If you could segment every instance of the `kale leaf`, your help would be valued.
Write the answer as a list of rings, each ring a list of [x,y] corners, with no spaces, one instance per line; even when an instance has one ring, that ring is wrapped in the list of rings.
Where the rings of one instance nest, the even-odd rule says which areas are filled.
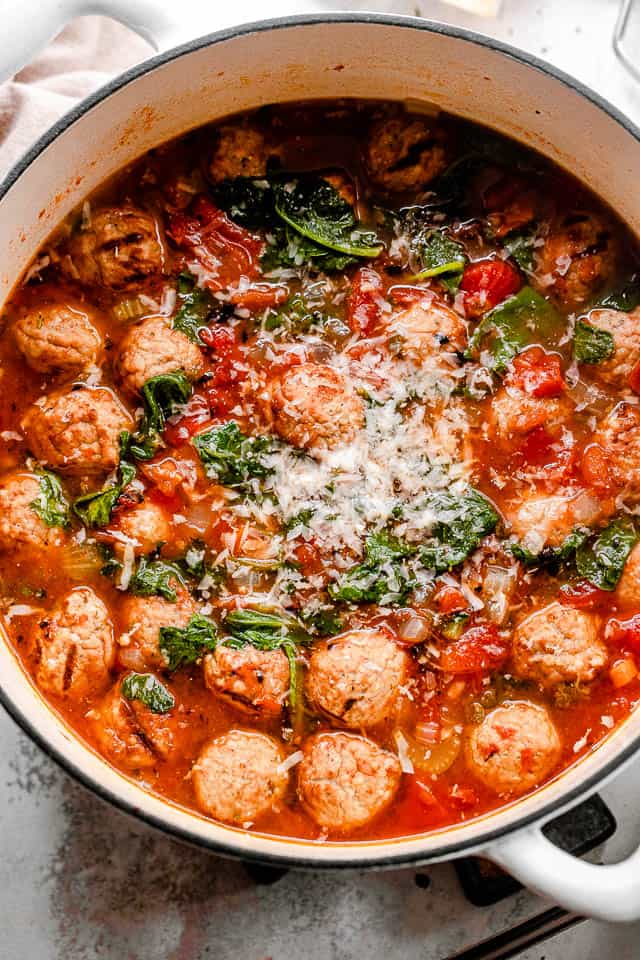
[[[199,613],[195,613],[184,628],[169,626],[161,627],[159,631],[159,644],[160,650],[167,663],[167,669],[172,672],[185,665],[192,664],[199,660],[205,652],[214,650],[217,644],[217,629],[214,621]]]
[[[33,510],[48,527],[58,527],[67,528],[70,524],[70,515],[69,504],[66,498],[60,481],[56,475],[49,471],[42,471],[39,475],[39,492],[37,498],[29,504]]]
[[[476,359],[482,351],[488,351],[488,361],[486,365],[497,374],[503,374],[511,360],[529,344],[541,342],[550,343],[556,342],[562,332],[563,322],[555,307],[529,286],[525,286],[517,293],[493,309],[483,317],[470,340],[465,355],[466,359]]]
[[[214,187],[214,196],[217,203],[234,221],[249,228],[270,227],[276,218],[274,193],[271,184],[268,180],[261,178],[238,177],[224,180]]]
[[[402,603],[414,588],[415,584],[406,568],[404,561],[414,553],[414,549],[387,532],[383,531],[368,537],[365,543],[365,560],[347,572],[328,588],[330,596],[335,600],[351,603]]]
[[[615,347],[613,337],[610,332],[595,327],[583,320],[578,320],[575,326],[573,341],[573,356],[577,362],[587,364],[598,364],[610,358],[615,353]]]
[[[274,183],[275,209],[281,219],[301,235],[331,250],[352,256],[369,258],[378,256],[383,247],[375,233],[359,228],[352,208],[329,182],[321,177],[310,176]]]
[[[73,505],[73,510],[87,527],[104,527],[110,522],[113,509],[125,489],[135,477],[136,473],[135,466],[122,459],[118,469],[117,480],[98,491],[86,494],[76,499]]]
[[[458,283],[466,262],[466,258],[462,245],[453,240],[442,230],[433,230],[420,244],[419,255],[422,265],[420,272],[416,275],[415,279],[420,280],[454,274]]]
[[[151,596],[158,595],[171,602],[176,602],[177,598],[176,585],[185,585],[185,579],[184,572],[179,564],[159,559],[152,559],[145,557],[140,557],[137,566],[129,581],[128,590],[132,593],[139,596]]]
[[[589,535],[589,531],[583,528],[577,527],[568,535],[558,547],[546,546],[536,554],[532,552],[519,543],[513,543],[510,547],[512,554],[519,560],[528,565],[540,565],[563,562],[569,559],[581,545],[585,542]]]
[[[130,700],[139,700],[153,712],[157,714],[165,714],[175,706],[175,699],[173,695],[152,673],[134,673],[127,674],[121,684],[121,692],[124,697]]]
[[[121,443],[124,450],[137,459],[146,460],[151,458],[162,443],[161,435],[168,418],[177,412],[189,400],[192,390],[190,381],[182,370],[177,370],[170,373],[158,375],[149,379],[141,390],[144,409],[143,417],[136,434],[123,433]]]
[[[322,326],[324,319],[323,313],[318,310],[310,310],[307,306],[304,296],[299,292],[294,294],[277,310],[270,310],[264,322],[265,329],[271,331],[279,329],[285,330],[288,334],[308,332],[314,326]]]
[[[196,343],[201,344],[200,332],[206,325],[216,305],[209,291],[198,287],[193,276],[187,272],[179,274],[177,287],[178,303],[178,310],[172,321],[175,329],[185,334],[191,340]]]
[[[593,539],[588,540],[579,547],[576,553],[576,567],[579,575],[600,589],[607,591],[614,590],[622,574],[627,558],[638,538],[634,524],[629,519],[621,518],[613,521]]]
[[[438,573],[448,570],[463,562],[479,545],[483,538],[494,530],[499,520],[499,516],[489,501],[480,493],[472,488],[461,496],[455,496],[447,492],[436,493],[427,499],[424,506],[434,512],[435,521],[430,536],[421,546],[419,553],[421,562],[429,569],[433,569]]]
[[[213,428],[195,436],[193,442],[203,464],[208,478],[217,480],[223,486],[244,488],[251,479],[264,479],[272,473],[272,469],[264,461],[264,455],[271,450],[271,440],[264,436],[248,436],[242,433],[235,421],[230,421],[222,426]]]
[[[610,292],[599,301],[598,306],[626,312],[633,310],[640,305],[640,277],[636,276],[615,290]]]
[[[305,266],[328,273],[342,270],[358,261],[357,257],[331,250],[298,233],[288,225],[274,227],[269,233],[266,248],[261,258],[261,268],[267,273],[278,268],[292,268]]]
[[[514,232],[510,233],[504,242],[504,247],[512,258],[522,270],[526,272],[532,270],[534,265],[534,247],[536,236],[535,230],[529,229],[529,230]]]

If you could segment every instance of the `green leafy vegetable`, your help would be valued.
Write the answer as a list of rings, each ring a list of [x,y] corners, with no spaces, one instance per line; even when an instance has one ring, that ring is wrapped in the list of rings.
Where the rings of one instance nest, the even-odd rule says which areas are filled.
[[[185,585],[184,573],[179,564],[157,559],[150,559],[146,557],[141,557],[129,582],[128,590],[135,595],[144,596],[151,596],[158,595],[171,602],[176,602],[177,598],[176,585]]]
[[[383,531],[367,538],[365,545],[365,560],[347,572],[328,588],[330,596],[335,600],[352,603],[400,603],[404,601],[416,585],[411,578],[404,561],[414,553],[413,549],[389,533]]]
[[[118,476],[116,481],[98,491],[84,495],[76,499],[73,505],[73,510],[87,527],[102,527],[107,525],[110,521],[113,509],[124,490],[132,481],[136,474],[135,466],[122,459],[118,469]]]
[[[504,242],[504,246],[512,258],[524,272],[532,271],[534,264],[534,247],[536,236],[535,230],[528,230],[526,231],[510,233]]]
[[[152,674],[130,673],[124,679],[121,684],[121,692],[124,697],[130,700],[139,700],[153,712],[157,714],[165,714],[175,706],[175,699],[172,693]]]
[[[215,623],[206,616],[196,613],[191,618],[186,627],[182,628],[169,626],[161,627],[159,633],[159,644],[160,650],[167,663],[168,670],[172,672],[185,665],[192,664],[199,660],[205,652],[215,649],[217,642],[217,629]]]
[[[519,543],[513,543],[510,547],[511,551],[516,558],[528,565],[540,565],[560,562],[568,560],[589,536],[589,530],[577,527],[568,535],[558,547],[547,546],[535,554]]]
[[[265,463],[263,456],[271,450],[271,440],[266,436],[248,436],[242,433],[235,421],[231,421],[222,426],[213,428],[196,436],[193,442],[204,466],[207,477],[217,480],[221,485],[231,487],[244,487],[253,479],[264,479],[272,473],[272,468]]]
[[[161,435],[168,418],[177,412],[189,400],[192,390],[191,383],[183,371],[177,370],[173,372],[152,377],[145,383],[141,391],[144,409],[143,417],[138,429],[134,435],[123,433],[121,441],[124,451],[138,459],[146,460],[151,458],[162,443]]]
[[[598,305],[602,307],[628,312],[640,305],[640,277],[635,277],[625,283],[616,290],[612,291],[601,299]]]
[[[272,186],[269,181],[261,178],[238,177],[222,181],[214,189],[214,195],[217,203],[234,221],[250,228],[269,227],[275,219],[275,204]]]
[[[261,268],[267,273],[280,267],[291,268],[306,266],[328,273],[342,270],[358,261],[357,257],[333,251],[298,233],[287,225],[274,227],[268,236],[266,249],[261,258]]]
[[[29,504],[33,510],[47,526],[67,528],[70,524],[70,515],[69,504],[66,498],[60,481],[56,475],[49,471],[42,471],[39,476],[39,492],[37,498]]]
[[[462,246],[450,238],[441,230],[435,230],[420,244],[420,257],[423,267],[414,279],[421,280],[446,274],[461,274],[467,260]]]
[[[487,351],[488,355],[486,365],[496,373],[500,374],[504,373],[509,363],[522,349],[533,343],[544,342],[548,344],[556,342],[563,330],[563,321],[553,305],[530,287],[525,286],[520,291],[486,314],[477,327],[470,341],[465,355],[467,359],[475,359],[481,352]]]
[[[187,336],[196,343],[201,343],[200,330],[206,326],[215,306],[213,298],[209,292],[196,286],[195,279],[190,273],[181,273],[178,279],[178,311],[173,319],[173,327]]]
[[[303,177],[274,185],[275,209],[280,218],[301,235],[329,249],[355,257],[376,257],[382,251],[382,245],[375,233],[358,227],[352,207],[343,199],[335,188],[325,179],[316,177]]]
[[[268,313],[264,323],[265,329],[272,331],[278,329],[283,329],[290,334],[307,332],[312,326],[322,326],[324,319],[323,313],[318,310],[310,310],[307,306],[304,296],[300,293],[295,293],[277,310],[272,310]]]
[[[299,526],[304,527],[308,526],[308,522],[313,516],[315,512],[314,508],[304,508],[284,523],[284,530],[288,532]]]
[[[573,355],[577,362],[587,364],[598,364],[610,358],[615,351],[615,345],[611,333],[593,326],[583,320],[578,320],[575,326],[573,341]]]
[[[468,613],[461,611],[452,614],[443,619],[438,625],[439,632],[447,639],[452,641],[460,638],[470,618]]]
[[[480,493],[471,487],[464,495],[458,497],[446,492],[437,493],[427,499],[424,506],[433,511],[435,519],[430,538],[421,546],[419,554],[421,562],[429,569],[433,569],[438,573],[448,570],[463,562],[479,545],[483,538],[494,530],[499,520],[498,515],[488,500]]]
[[[341,619],[333,609],[329,608],[307,612],[303,609],[300,613],[301,620],[311,633],[321,636],[330,636],[338,634],[343,629],[343,624]]]
[[[600,589],[608,591],[614,590],[622,574],[627,558],[638,538],[634,525],[631,521],[623,518],[615,520],[595,537],[582,544],[576,552],[576,567],[579,575]]]

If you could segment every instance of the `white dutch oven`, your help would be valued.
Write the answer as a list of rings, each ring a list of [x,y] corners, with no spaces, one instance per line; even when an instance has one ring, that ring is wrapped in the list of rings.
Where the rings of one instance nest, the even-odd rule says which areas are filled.
[[[189,129],[234,112],[273,102],[313,98],[352,97],[426,101],[515,137],[578,175],[640,232],[640,132],[592,92],[530,57],[478,35],[417,19],[325,14],[257,23],[213,34],[165,52],[123,75],[78,106],[40,140],[0,186],[0,308],[28,262],[53,227],[92,189],[143,152]],[[75,738],[34,689],[7,644],[0,642],[0,696],[9,713],[62,766],[99,795],[171,834],[228,855],[299,867],[380,867],[431,862],[475,853],[498,863],[524,883],[570,909],[614,921],[640,918],[640,849],[624,862],[609,866],[591,865],[562,852],[542,836],[541,826],[600,787],[634,755],[640,745],[640,712],[632,717],[601,746],[534,795],[471,822],[428,835],[387,841],[331,844],[271,838],[222,826],[153,797],[111,768]],[[90,3],[73,0],[33,1],[33,18],[27,15],[32,0],[3,0],[8,50],[0,48],[0,75],[19,65],[75,13],[91,10],[114,14],[162,46],[174,27],[151,0],[106,0]],[[179,5],[184,31],[190,19],[183,3]]]

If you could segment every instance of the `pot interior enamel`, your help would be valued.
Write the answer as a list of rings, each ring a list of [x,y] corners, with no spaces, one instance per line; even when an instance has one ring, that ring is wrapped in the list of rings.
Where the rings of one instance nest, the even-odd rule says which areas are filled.
[[[0,308],[18,277],[49,232],[86,194],[146,150],[197,126],[226,115],[268,103],[316,98],[353,97],[411,101],[428,110],[431,103],[517,138],[575,173],[616,210],[636,232],[640,232],[640,193],[631,187],[640,162],[640,144],[634,132],[574,86],[505,50],[469,36],[417,21],[380,18],[335,17],[325,21],[312,18],[241,29],[204,40],[138,68],[93,98],[43,140],[9,178],[0,197]],[[0,642],[0,693],[10,712],[41,744],[93,790],[164,829],[238,856],[317,865],[374,865],[448,857],[480,846],[501,833],[529,821],[547,819],[603,781],[635,748],[640,736],[640,716],[632,716],[595,752],[534,795],[470,823],[422,837],[365,843],[323,844],[270,838],[221,826],[150,795],[110,767],[74,737],[33,688],[7,644]]]

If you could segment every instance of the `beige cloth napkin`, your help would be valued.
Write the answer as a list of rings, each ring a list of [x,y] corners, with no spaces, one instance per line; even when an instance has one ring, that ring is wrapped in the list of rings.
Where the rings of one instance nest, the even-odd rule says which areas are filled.
[[[102,17],[82,17],[64,29],[37,59],[23,69],[10,81],[0,86],[0,180],[9,168],[44,131],[79,100],[109,80],[112,76],[149,56],[152,51],[147,43],[122,25]]]

